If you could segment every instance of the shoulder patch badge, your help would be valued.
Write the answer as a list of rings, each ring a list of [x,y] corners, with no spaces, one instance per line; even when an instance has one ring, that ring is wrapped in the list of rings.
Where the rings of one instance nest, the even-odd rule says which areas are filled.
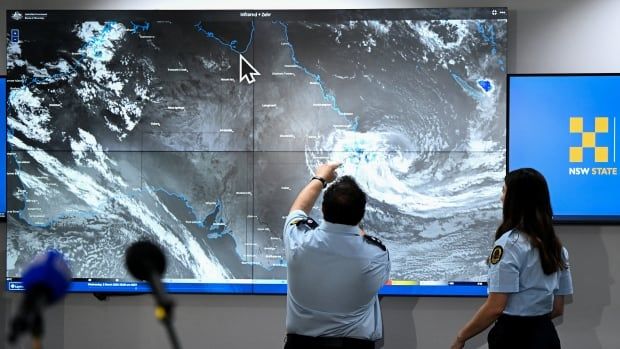
[[[386,251],[387,250],[385,246],[379,238],[365,234],[363,237],[366,242],[379,247],[380,248],[384,251]]]
[[[290,222],[292,223],[289,224],[298,226],[298,227],[303,224],[304,225],[311,229],[314,229],[318,227],[319,225],[315,220],[309,217],[301,219],[296,219]]]
[[[495,246],[492,251],[489,259],[490,263],[494,265],[498,263],[501,259],[503,255],[503,248],[500,246]]]

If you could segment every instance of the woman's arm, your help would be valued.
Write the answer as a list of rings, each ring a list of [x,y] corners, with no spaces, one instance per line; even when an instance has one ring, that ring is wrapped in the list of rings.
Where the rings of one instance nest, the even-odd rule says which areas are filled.
[[[507,303],[508,295],[507,293],[490,293],[486,301],[468,323],[459,331],[455,340],[450,349],[460,349],[464,347],[465,341],[473,337],[486,329],[501,315],[505,308]]]
[[[562,315],[563,315],[564,309],[564,296],[562,295],[555,295],[554,298],[553,308],[549,318],[553,319]]]

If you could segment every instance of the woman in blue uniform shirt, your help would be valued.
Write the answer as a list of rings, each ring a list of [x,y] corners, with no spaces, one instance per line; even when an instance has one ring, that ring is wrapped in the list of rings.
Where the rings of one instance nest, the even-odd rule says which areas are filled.
[[[560,343],[557,333],[551,319],[562,315],[564,306],[564,296],[572,294],[572,283],[568,260],[568,254],[555,233],[552,223],[552,214],[548,186],[543,176],[534,169],[526,168],[510,172],[506,177],[502,193],[503,211],[503,220],[495,235],[496,240],[489,258],[489,295],[486,301],[472,318],[459,332],[451,348],[459,349],[464,347],[465,341],[483,331],[495,322],[488,336],[489,349],[508,349],[512,348],[527,349],[560,349]]]

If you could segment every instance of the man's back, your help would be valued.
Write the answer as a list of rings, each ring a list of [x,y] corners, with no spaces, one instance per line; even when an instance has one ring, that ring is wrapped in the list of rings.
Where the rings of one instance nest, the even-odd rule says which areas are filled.
[[[389,274],[389,261],[388,254],[383,247],[360,236],[358,227],[354,226],[325,222],[314,229],[304,223],[308,216],[302,211],[293,211],[287,219],[284,231],[287,254],[289,291],[287,299],[287,332],[309,336],[349,337],[375,340],[382,337],[382,326],[380,309],[376,292],[387,281]]]

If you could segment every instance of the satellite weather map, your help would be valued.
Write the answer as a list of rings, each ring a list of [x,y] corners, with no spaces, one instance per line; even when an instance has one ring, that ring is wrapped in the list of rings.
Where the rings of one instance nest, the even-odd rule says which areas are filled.
[[[501,213],[499,198],[506,164],[505,90],[507,35],[507,15],[490,9],[410,9],[404,10],[252,11],[7,11],[7,278],[18,278],[36,254],[49,248],[63,252],[77,280],[132,280],[124,266],[124,250],[135,240],[146,238],[161,244],[169,261],[165,278],[172,281],[253,283],[286,280],[282,227],[292,201],[309,180],[318,164],[333,160],[343,162],[337,173],[355,176],[369,200],[363,224],[367,232],[380,238],[390,250],[391,278],[395,284],[445,283],[451,281],[486,281],[486,260]],[[319,201],[310,216],[321,219]]]

